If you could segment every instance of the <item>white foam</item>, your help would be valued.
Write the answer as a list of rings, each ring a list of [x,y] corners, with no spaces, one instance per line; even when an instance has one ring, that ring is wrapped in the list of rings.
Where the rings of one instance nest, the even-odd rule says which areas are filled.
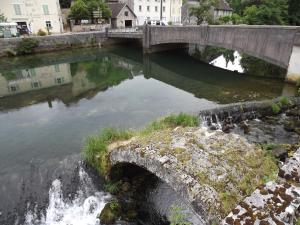
[[[60,180],[54,180],[51,187],[49,191],[49,204],[46,210],[46,215],[41,215],[41,218],[39,219],[36,208],[27,212],[26,217],[25,225],[96,225],[100,224],[97,215],[101,212],[104,207],[106,202],[110,199],[109,195],[105,193],[97,191],[93,185],[91,179],[85,171],[81,168],[79,172],[80,182],[80,187],[76,194],[76,197],[71,201],[64,198],[62,190],[62,184]]]

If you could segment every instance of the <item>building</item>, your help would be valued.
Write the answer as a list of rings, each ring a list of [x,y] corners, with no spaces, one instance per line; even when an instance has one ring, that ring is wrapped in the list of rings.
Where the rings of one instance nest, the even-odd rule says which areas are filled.
[[[112,13],[111,20],[111,27],[114,28],[120,28],[135,27],[137,24],[137,17],[133,11],[126,3],[118,2],[109,2],[108,5]]]
[[[8,96],[26,92],[31,91],[38,90],[61,85],[67,84],[72,82],[72,78],[69,64],[63,63],[65,64],[59,64],[48,66],[34,68],[28,69],[24,69],[12,71],[5,73],[4,72],[0,73],[0,97]]]
[[[199,5],[199,0],[188,0],[182,7],[182,23],[188,25],[188,24],[192,25],[196,25],[197,23],[197,18],[194,16],[190,15],[190,9],[191,7],[195,7]],[[231,15],[233,10],[232,9],[229,5],[226,0],[218,0],[217,3],[216,7],[214,7],[212,8],[214,17],[214,20],[216,20],[220,17],[224,16]]]
[[[219,17],[226,16],[230,16],[232,14],[233,10],[230,6],[226,0],[218,0],[218,3],[216,7],[214,7],[214,18],[215,20],[219,18]]]
[[[45,31],[49,30],[52,33],[59,33],[63,32],[63,26],[60,6],[59,4],[59,0],[1,0],[0,13],[3,13],[6,18],[8,22],[15,22],[24,29],[28,29],[30,33],[37,33],[41,29]]]
[[[181,22],[181,14],[182,0],[119,0],[119,2],[123,2],[127,4],[133,11],[137,17],[137,24],[139,25],[143,25],[148,21],[164,21],[165,23],[180,24]]]

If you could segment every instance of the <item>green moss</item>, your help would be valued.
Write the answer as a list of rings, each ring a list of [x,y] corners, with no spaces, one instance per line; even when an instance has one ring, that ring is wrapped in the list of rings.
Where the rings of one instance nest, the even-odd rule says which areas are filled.
[[[222,192],[219,197],[221,200],[223,208],[225,211],[229,211],[233,209],[236,205],[238,199],[238,195],[235,193],[226,192]]]

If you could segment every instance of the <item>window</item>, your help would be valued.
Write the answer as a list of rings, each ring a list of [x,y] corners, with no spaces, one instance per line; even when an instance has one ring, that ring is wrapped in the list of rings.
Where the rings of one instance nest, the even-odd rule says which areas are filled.
[[[163,6],[163,12],[165,12],[165,6]]]
[[[41,82],[37,81],[33,81],[31,84],[31,86],[33,89],[38,88],[42,87],[41,86]]]
[[[60,78],[56,78],[55,81],[56,84],[63,84],[64,82],[64,78],[62,77]]]
[[[19,4],[13,4],[13,8],[14,8],[15,15],[22,15],[21,10],[21,8]]]
[[[16,84],[12,84],[8,86],[9,92],[15,92],[19,90],[19,86]]]
[[[142,6],[140,4],[139,6],[139,12],[143,11],[142,10]]]
[[[51,23],[51,21],[46,21],[46,27],[50,29],[52,28]]]
[[[42,5],[43,9],[44,15],[49,15],[49,10],[48,5]]]
[[[150,12],[150,6],[147,6],[147,11]]]
[[[60,72],[60,69],[59,64],[55,64],[57,65],[54,65],[55,72]]]
[[[126,16],[130,15],[129,14],[128,11],[125,11],[124,14]]]
[[[159,11],[158,10],[158,7],[156,5],[155,7],[155,12]]]

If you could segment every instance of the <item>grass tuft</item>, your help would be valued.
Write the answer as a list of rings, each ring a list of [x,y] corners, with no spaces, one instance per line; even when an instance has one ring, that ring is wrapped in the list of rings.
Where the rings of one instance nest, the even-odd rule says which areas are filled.
[[[148,135],[155,131],[162,130],[170,128],[174,128],[178,126],[187,127],[194,127],[199,125],[198,117],[182,113],[176,115],[171,115],[159,120],[150,123],[147,127],[140,131],[135,132],[130,130],[120,130],[113,128],[108,128],[103,130],[100,134],[88,137],[85,142],[85,145],[83,149],[83,153],[84,157],[88,164],[89,164],[95,168],[104,176],[106,176],[108,172],[110,167],[109,162],[109,158],[108,145],[114,142],[127,140],[135,136],[141,136]]]
[[[133,135],[133,131],[123,130],[118,130],[114,128],[108,128],[106,129],[105,129],[98,135],[91,136],[86,139],[86,143],[83,150],[83,154],[85,159],[89,164],[97,169],[102,175],[106,175],[107,172],[109,167],[108,153],[107,150],[108,145],[112,143],[117,141],[121,141],[130,139]]]

